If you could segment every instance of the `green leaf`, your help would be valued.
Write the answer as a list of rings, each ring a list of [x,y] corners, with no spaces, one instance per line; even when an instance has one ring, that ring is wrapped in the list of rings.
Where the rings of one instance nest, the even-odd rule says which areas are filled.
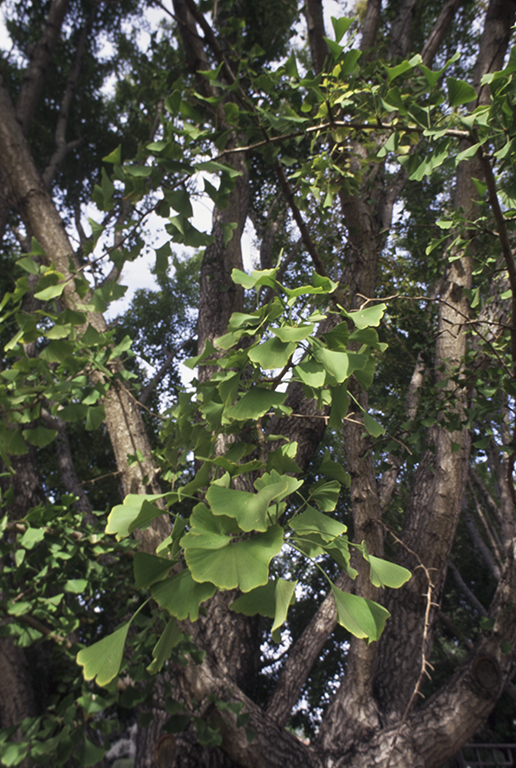
[[[173,649],[179,643],[183,636],[176,619],[173,616],[168,622],[161,636],[152,651],[153,661],[146,669],[152,674],[156,674],[162,669],[163,665],[170,657]]]
[[[238,269],[233,269],[231,275],[233,282],[244,287],[244,288],[249,289],[265,286],[273,288],[276,286],[275,277],[278,269],[257,270],[253,270],[250,275]]]
[[[384,64],[384,69],[386,70],[389,82],[390,82],[402,74],[406,72],[411,70],[422,62],[421,56],[417,53],[412,59],[403,61],[398,65],[393,67],[389,67]]]
[[[323,455],[323,459],[318,471],[329,478],[336,480],[342,485],[348,487],[350,483],[350,478],[349,474],[340,463],[332,460],[329,452],[327,449]]]
[[[343,310],[344,315],[352,320],[358,329],[362,329],[372,326],[379,326],[381,320],[386,309],[386,305],[383,303],[379,303],[358,311],[348,312]]]
[[[48,345],[40,352],[40,358],[44,360],[48,363],[59,363],[63,362],[68,358],[72,356],[76,348],[74,342],[62,339],[60,340],[56,340],[50,341]]]
[[[364,413],[364,424],[367,431],[370,435],[376,438],[384,434],[386,429],[367,413]]]
[[[191,571],[186,569],[171,577],[152,586],[151,591],[152,596],[160,606],[166,610],[173,616],[180,620],[185,620],[189,617],[192,622],[198,619],[200,605],[215,594],[216,587],[206,579],[201,583],[193,580]]]
[[[0,751],[1,765],[6,768],[9,768],[20,765],[26,757],[30,747],[30,743],[26,742],[19,743],[7,742],[3,741],[0,745]]]
[[[52,442],[58,434],[57,430],[44,428],[44,427],[39,426],[32,429],[26,429],[22,431],[23,436],[27,442],[28,442],[32,445],[39,447],[44,447]]]
[[[275,470],[282,475],[289,473],[296,474],[301,474],[301,469],[295,460],[297,452],[298,443],[295,441],[281,446],[273,451],[267,453],[267,464],[266,468],[267,472],[271,472],[271,470]]]
[[[86,415],[86,421],[85,426],[86,430],[91,431],[98,429],[103,422],[105,418],[105,410],[103,404],[98,406],[92,406],[88,407]]]
[[[283,529],[278,525],[274,525],[264,533],[259,533],[247,539],[235,541],[229,536],[218,536],[216,549],[210,549],[195,547],[191,539],[185,543],[185,558],[195,580],[200,582],[210,581],[220,589],[230,589],[239,588],[243,592],[247,592],[256,587],[267,583],[269,574],[269,563],[281,550],[283,542]],[[224,544],[220,546],[222,538],[226,538]]]
[[[331,397],[331,409],[328,424],[331,428],[338,429],[342,428],[342,421],[348,412],[350,399],[348,394],[346,385],[342,385],[338,386],[330,387]],[[357,372],[355,374],[358,380]]]
[[[281,639],[277,631],[285,623],[289,607],[294,599],[295,591],[298,581],[288,581],[280,578],[276,583],[276,595],[274,621],[271,631],[274,640],[278,643]]]
[[[207,722],[201,719],[196,719],[194,723],[197,733],[197,739],[200,744],[205,747],[210,747],[219,746],[222,742],[222,736],[219,730],[210,726]]]
[[[341,488],[340,484],[335,480],[334,480],[320,484],[311,491],[310,498],[314,500],[320,509],[324,511],[333,511],[337,504]]]
[[[178,115],[180,107],[181,101],[182,96],[180,90],[175,90],[171,95],[167,96],[164,102],[165,109],[174,117]]]
[[[248,356],[251,361],[265,370],[281,369],[287,364],[296,348],[296,344],[292,342],[283,341],[275,337],[249,350]]]
[[[84,667],[83,674],[85,680],[95,680],[99,686],[106,686],[117,676],[122,662],[124,646],[131,621],[129,621],[114,632],[91,646],[80,651],[76,658],[78,664]]]
[[[338,287],[338,283],[331,280],[330,278],[321,276],[314,271],[312,274],[312,285],[305,285],[294,289],[290,289],[285,286],[281,286],[283,290],[290,300],[295,299],[303,295],[308,295],[329,294],[335,291]],[[289,305],[293,306],[295,302],[291,301]]]
[[[120,145],[106,156],[102,158],[103,162],[119,165],[121,165],[122,161],[121,154],[121,145]]]
[[[265,616],[272,619],[275,617],[276,607],[276,580],[273,579],[268,581],[266,585],[258,587],[240,596],[230,604],[230,608],[234,611],[248,616],[258,615]]]
[[[330,543],[336,538],[346,533],[347,526],[334,519],[324,514],[313,507],[307,506],[306,510],[300,514],[295,516],[290,522],[290,527],[300,535],[316,533],[326,542]]]
[[[163,579],[170,571],[174,563],[164,558],[143,552],[134,552],[133,561],[135,584],[136,588],[146,588]]]
[[[150,494],[146,495],[128,494],[125,498],[122,505],[117,505],[113,508],[108,517],[108,521],[105,532],[109,534],[115,534],[118,541],[130,534],[129,528],[139,515],[144,501],[151,502],[161,498],[166,494]]]
[[[158,517],[164,514],[164,510],[157,507],[152,503],[146,499],[144,499],[138,516],[133,520],[128,529],[130,534],[137,529],[144,530],[149,527],[152,521]]]
[[[255,420],[267,413],[272,409],[283,404],[287,396],[287,393],[282,393],[255,386],[251,389],[235,404],[225,409],[225,414],[227,418],[237,420]]]
[[[35,293],[34,296],[37,299],[41,301],[46,301],[51,300],[58,297],[62,295],[66,284],[64,281],[55,285],[52,285],[42,290]]]
[[[331,21],[334,29],[335,37],[336,42],[339,43],[344,35],[348,30],[356,18],[352,17],[343,17],[339,18],[331,17]]]
[[[378,640],[383,630],[386,620],[390,614],[386,609],[373,601],[358,596],[343,592],[332,584],[332,592],[334,596],[336,606],[338,623],[358,638],[366,638],[370,642]]]
[[[87,768],[98,764],[103,758],[106,753],[107,749],[95,745],[85,737],[83,742],[74,750],[74,756],[78,761],[80,766]]]
[[[271,502],[281,500],[301,486],[302,482],[287,476],[283,476],[280,481],[266,485],[257,494],[228,488],[215,484],[211,485],[206,495],[206,499],[215,515],[225,515],[236,519],[241,530],[248,532],[253,531],[266,531],[270,523],[267,515],[267,511]]]
[[[372,584],[377,587],[382,587],[399,588],[411,578],[411,572],[405,568],[369,554],[365,542],[362,542],[363,552],[363,556],[370,566],[370,576]]]
[[[477,99],[478,94],[473,86],[466,82],[449,76],[446,80],[448,90],[449,102],[451,107],[459,106],[468,103]]]
[[[45,530],[42,528],[28,528],[23,535],[19,541],[19,544],[26,549],[30,550],[37,544],[43,540],[45,536]]]
[[[76,594],[80,594],[85,591],[88,585],[88,581],[85,579],[68,579],[63,588],[65,592]]]
[[[456,167],[461,161],[467,160],[473,157],[477,154],[478,150],[482,145],[481,143],[477,143],[470,146],[458,154],[455,159],[455,163]]]
[[[308,386],[318,389],[324,385],[326,378],[326,370],[322,362],[318,362],[314,360],[307,360],[294,367],[294,373],[299,380]]]
[[[306,339],[313,334],[314,324],[310,322],[310,324],[298,326],[283,326],[279,328],[270,328],[271,332],[283,342],[298,342]]]
[[[86,417],[88,409],[88,406],[81,403],[71,404],[64,407],[58,411],[58,416],[65,421],[70,422],[75,422],[80,420]]]
[[[342,383],[349,377],[349,358],[347,352],[339,352],[316,346],[313,351],[314,357],[335,379],[338,383]]]
[[[294,53],[291,53],[288,59],[285,63],[285,69],[288,75],[292,78],[299,79],[299,72],[298,74],[296,59]]]
[[[39,274],[39,267],[37,263],[29,256],[21,257],[17,262],[18,266],[19,266],[30,274],[37,275]]]

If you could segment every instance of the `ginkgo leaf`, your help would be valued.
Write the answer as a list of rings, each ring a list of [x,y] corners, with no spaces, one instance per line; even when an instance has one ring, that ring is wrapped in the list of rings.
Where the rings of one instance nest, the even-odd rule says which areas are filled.
[[[296,348],[296,344],[291,341],[283,341],[279,338],[274,337],[256,346],[249,350],[248,356],[251,361],[265,370],[271,370],[283,368],[287,364]]]
[[[236,519],[240,528],[244,531],[266,531],[268,527],[267,509],[273,500],[281,500],[290,492],[292,487],[291,478],[285,476],[276,482],[265,486],[256,493],[252,493],[223,487],[215,484],[211,485],[206,495],[206,499],[215,515],[226,515]],[[295,487],[299,487],[301,483],[297,481]]]
[[[108,517],[108,521],[105,531],[105,533],[116,534],[117,541],[130,534],[130,526],[138,517],[141,511],[144,502],[152,502],[163,497],[166,494],[149,494],[145,495],[133,494],[128,494],[121,505],[116,505],[111,511]]]
[[[384,587],[399,588],[411,578],[411,572],[407,569],[401,566],[369,554],[367,548],[365,541],[362,541],[362,551],[364,559],[369,562],[370,568],[370,577],[373,585],[379,587]]]
[[[269,575],[269,563],[281,550],[283,542],[283,529],[278,525],[274,525],[265,532],[257,534],[248,539],[234,541],[229,535],[225,546],[215,549],[203,549],[190,546],[185,552],[186,561],[195,580],[201,582],[210,581],[220,589],[231,589],[238,588],[243,592],[247,592],[256,587],[267,583]]]
[[[207,581],[200,583],[193,580],[191,572],[187,569],[151,587],[151,594],[158,604],[179,620],[183,620],[189,617],[192,622],[198,619],[200,605],[214,595],[216,588],[213,583]]]
[[[308,505],[306,509],[300,514],[294,517],[290,522],[290,527],[299,534],[307,534],[316,533],[320,535],[325,542],[330,542],[347,532],[347,526],[312,507]]]
[[[235,404],[225,409],[225,413],[226,417],[236,420],[256,420],[268,412],[273,408],[283,404],[287,396],[287,393],[278,392],[260,387],[253,387]]]
[[[83,673],[85,680],[95,680],[99,686],[106,686],[115,678],[119,671],[122,662],[124,646],[131,621],[119,627],[116,631],[89,647],[81,650],[76,657],[77,663],[83,667]]]
[[[157,674],[162,668],[165,661],[169,659],[173,649],[180,641],[183,635],[177,623],[176,619],[172,617],[167,624],[152,652],[153,661],[146,669],[152,674]]]
[[[288,610],[293,601],[296,587],[298,582],[279,579],[276,584],[275,600],[275,612],[273,625],[271,631],[273,638],[276,642],[280,642],[280,636],[278,631],[285,622],[287,617]]]
[[[335,600],[338,623],[358,638],[367,638],[369,642],[378,640],[383,630],[386,620],[390,615],[387,610],[375,602],[356,595],[349,594],[332,585],[332,590]]]

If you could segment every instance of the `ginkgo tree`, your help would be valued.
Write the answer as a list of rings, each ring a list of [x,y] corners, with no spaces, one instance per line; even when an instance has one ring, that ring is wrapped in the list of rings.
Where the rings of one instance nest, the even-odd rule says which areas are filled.
[[[277,9],[181,0],[158,4],[170,21],[149,42],[153,71],[124,36],[117,43],[142,77],[122,80],[111,106],[142,142],[112,138],[94,182],[84,173],[90,223],[81,218],[77,185],[62,191],[72,169],[63,160],[82,146],[66,135],[84,113],[83,94],[77,93],[78,114],[71,113],[79,63],[96,30],[107,29],[112,9],[53,0],[22,79],[20,61],[10,63],[0,89],[0,143],[6,252],[12,278],[2,301],[1,445],[5,515],[2,521],[2,671],[0,678],[18,692],[11,707],[1,703],[3,764],[102,763],[124,707],[139,720],[136,766],[150,765],[163,733],[175,733],[177,766],[441,766],[473,735],[502,696],[515,695],[510,680],[516,631],[514,608],[514,328],[514,56],[507,57],[515,9],[500,0],[490,0],[481,25],[462,32],[476,5],[397,3],[368,2],[360,17],[332,18],[332,36],[325,31],[322,3],[308,0],[304,11],[309,46],[295,52],[287,39],[299,12],[294,2]],[[163,366],[142,387],[129,336],[102,315],[123,292],[123,266],[145,249],[146,221],[161,218],[168,238],[155,251],[155,271],[164,281],[181,248],[201,249],[196,356],[186,362],[197,376],[165,410],[145,399],[180,351],[163,350]],[[95,511],[93,477],[76,472],[94,434],[101,456],[108,435],[113,449],[107,474],[118,479],[103,512]],[[52,89],[66,77],[53,143],[29,129],[46,76],[56,66],[45,104],[57,103]],[[329,673],[317,698],[311,672],[327,641],[342,660],[338,684]],[[312,740],[307,745],[288,729],[301,697],[315,699],[318,711],[304,721]],[[249,218],[259,240],[260,266],[245,272],[240,243]],[[197,229],[193,204],[201,184],[214,207],[211,233]],[[31,659],[52,678],[39,707],[30,670]],[[286,653],[270,667],[271,648],[279,641]],[[308,617],[299,608],[308,593],[316,604]],[[60,662],[45,662],[50,643]],[[188,291],[177,284],[178,307]],[[26,32],[13,26],[20,47]]]

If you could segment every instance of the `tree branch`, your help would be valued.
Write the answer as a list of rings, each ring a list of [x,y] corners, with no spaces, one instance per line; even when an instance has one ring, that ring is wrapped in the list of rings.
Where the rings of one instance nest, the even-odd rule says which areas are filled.
[[[447,0],[441,11],[439,16],[422,50],[422,54],[423,63],[429,68],[438,50],[441,43],[449,29],[454,18],[458,10],[463,4],[464,0]]]
[[[297,641],[289,650],[286,661],[278,679],[277,685],[270,699],[265,713],[279,725],[285,725],[307,679],[314,663],[319,656],[324,645],[335,629],[337,622],[334,597],[331,591],[325,599]],[[338,588],[349,592],[353,591],[353,584],[347,573],[343,571],[336,580],[335,584]]]
[[[368,0],[362,29],[362,33],[360,47],[362,51],[373,53],[373,48],[375,44],[381,18],[381,0]]]
[[[236,724],[236,716],[226,711],[219,711],[212,704],[208,717],[214,726],[218,727],[222,737],[222,748],[236,764],[258,768],[323,768],[323,761],[312,748],[304,744],[294,735],[280,727],[221,673],[218,667],[206,657],[200,666],[191,662],[185,667],[176,667],[175,672],[181,689],[187,701],[194,699],[201,704],[210,697],[241,703],[243,707],[242,711],[250,714],[246,728],[255,734],[254,740],[250,742],[243,728],[238,728]]]
[[[465,524],[473,544],[487,567],[497,582],[500,578],[501,572],[499,565],[495,561],[489,549],[483,539],[471,515],[467,514],[465,516]]]
[[[16,116],[21,126],[24,135],[26,135],[35,113],[37,105],[60,35],[62,26],[71,0],[52,0],[43,32],[34,49],[22,83],[18,100],[16,106]]]
[[[452,561],[448,558],[448,569],[450,570],[459,589],[466,598],[468,602],[480,616],[487,616],[487,612],[486,610],[472,591],[466,584],[458,569]]]
[[[306,0],[305,11],[308,34],[308,38],[314,72],[317,74],[323,70],[325,61],[328,56],[329,52],[327,45],[324,39],[326,34],[325,30],[324,21],[322,0]]]
[[[56,450],[61,480],[66,491],[76,497],[75,507],[84,514],[86,523],[95,523],[95,519],[92,514],[93,508],[76,472],[69,440],[66,421],[58,417],[53,417],[46,409],[41,408],[41,417],[45,424],[51,428],[57,430],[58,434],[56,438]]]

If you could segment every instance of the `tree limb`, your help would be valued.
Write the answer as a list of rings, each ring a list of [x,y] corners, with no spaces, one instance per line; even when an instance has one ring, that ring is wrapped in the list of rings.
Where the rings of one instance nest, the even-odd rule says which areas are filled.
[[[270,699],[265,713],[279,725],[285,725],[307,679],[314,663],[319,656],[324,645],[333,632],[337,624],[334,595],[330,592],[325,599],[297,641],[290,649],[285,663],[278,679],[277,685]],[[343,571],[336,580],[335,584],[338,588],[349,592],[353,591],[353,584],[347,573]]]
[[[25,136],[26,135],[35,113],[38,101],[61,33],[61,29],[71,0],[52,0],[43,32],[33,50],[22,84],[16,106],[16,115]]]

